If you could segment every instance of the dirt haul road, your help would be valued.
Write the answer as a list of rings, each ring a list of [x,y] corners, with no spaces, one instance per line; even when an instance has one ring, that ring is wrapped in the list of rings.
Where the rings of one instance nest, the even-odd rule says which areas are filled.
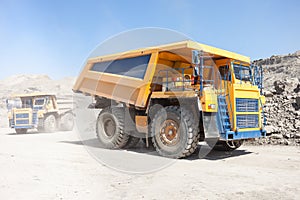
[[[168,167],[153,173],[143,174],[129,174],[116,171],[106,167],[95,160],[87,151],[75,132],[37,133],[30,133],[22,135],[16,135],[12,129],[0,129],[0,199],[98,199],[221,199],[297,199],[300,195],[300,148],[280,146],[244,146],[239,150],[229,153],[211,152],[203,159],[195,159],[195,156],[189,159],[181,159],[176,161]],[[122,150],[127,154],[138,154],[142,156],[150,156],[135,152]]]

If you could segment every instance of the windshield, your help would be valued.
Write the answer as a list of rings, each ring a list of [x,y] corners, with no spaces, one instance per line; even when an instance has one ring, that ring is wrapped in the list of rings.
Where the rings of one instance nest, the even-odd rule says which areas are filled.
[[[234,69],[235,78],[241,80],[246,81],[250,81],[250,76],[251,76],[250,72],[250,68],[247,66],[239,65],[235,64],[233,65]]]
[[[36,99],[35,102],[35,106],[43,106],[45,102],[45,99]]]
[[[36,109],[43,109],[44,106],[46,101],[45,98],[37,98],[34,100],[34,104],[33,108]]]

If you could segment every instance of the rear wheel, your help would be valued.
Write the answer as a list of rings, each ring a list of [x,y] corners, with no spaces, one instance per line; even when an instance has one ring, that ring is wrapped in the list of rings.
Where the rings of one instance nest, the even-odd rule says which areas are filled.
[[[221,141],[217,142],[217,143],[214,147],[215,150],[224,151],[232,151],[238,148],[243,144],[244,140],[232,140],[230,141]]]
[[[112,149],[119,148],[123,148],[126,144],[129,138],[129,134],[128,136],[124,131],[124,109],[122,108],[106,108],[101,111],[98,117],[96,125],[96,130],[97,136],[102,147]]]
[[[68,113],[64,114],[61,118],[61,130],[66,131],[71,131],[73,129],[74,123],[74,118],[72,113]]]
[[[44,132],[49,132],[47,133],[55,132],[57,127],[56,117],[53,115],[50,115],[46,116],[44,120],[44,124],[43,128]]]
[[[17,128],[19,129],[16,128],[15,130],[17,134],[26,134],[27,133],[27,129],[25,128]]]
[[[198,137],[198,129],[194,120],[193,114],[185,109],[177,106],[168,106],[158,111],[154,117],[151,123],[151,136],[153,136],[152,140],[155,148],[158,153],[163,156],[173,158],[178,158],[185,157],[191,155],[195,151],[197,147]]]

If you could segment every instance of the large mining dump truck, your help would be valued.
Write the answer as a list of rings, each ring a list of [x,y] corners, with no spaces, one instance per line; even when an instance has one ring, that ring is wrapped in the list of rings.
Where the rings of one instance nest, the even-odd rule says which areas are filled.
[[[15,129],[16,133],[21,134],[26,133],[28,129],[36,129],[40,132],[53,132],[57,130],[68,131],[73,129],[74,122],[73,105],[72,100],[62,98],[58,100],[54,94],[40,93],[32,93],[28,94],[23,94],[13,95],[9,98],[7,100],[8,117],[9,121],[9,127]]]
[[[227,150],[233,150],[241,146],[243,141],[256,138],[264,137],[266,133],[263,127],[265,123],[263,108],[266,99],[262,95],[262,71],[261,67],[251,65],[249,57],[192,41],[180,42],[145,48],[92,58],[88,60],[73,88],[74,92],[93,96],[95,100],[93,105],[89,108],[101,109],[95,125],[97,137],[104,148],[122,148],[135,145],[142,137],[147,145],[152,144],[160,155],[172,158],[179,158],[191,155],[203,140],[212,147],[217,147]]]

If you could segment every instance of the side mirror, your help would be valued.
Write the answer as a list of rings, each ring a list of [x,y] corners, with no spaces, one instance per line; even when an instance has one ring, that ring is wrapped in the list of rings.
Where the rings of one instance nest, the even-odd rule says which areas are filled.
[[[200,64],[200,51],[196,50],[192,50],[192,63],[196,65]]]

